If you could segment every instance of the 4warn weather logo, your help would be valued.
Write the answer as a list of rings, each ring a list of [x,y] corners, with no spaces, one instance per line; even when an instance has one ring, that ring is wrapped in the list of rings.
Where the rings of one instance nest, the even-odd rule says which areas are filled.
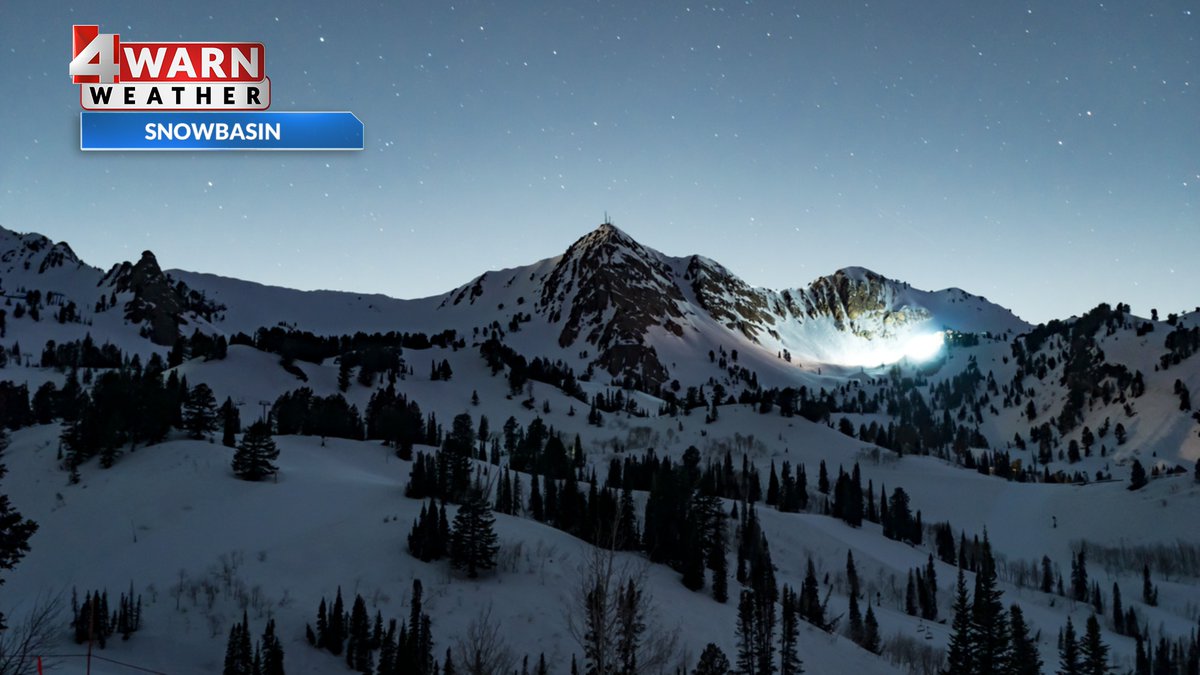
[[[363,125],[351,112],[271,111],[271,83],[265,72],[265,45],[255,42],[123,42],[119,33],[101,33],[99,25],[75,25],[72,29],[72,56],[68,69],[73,84],[79,85],[81,150],[359,150],[363,149]]]

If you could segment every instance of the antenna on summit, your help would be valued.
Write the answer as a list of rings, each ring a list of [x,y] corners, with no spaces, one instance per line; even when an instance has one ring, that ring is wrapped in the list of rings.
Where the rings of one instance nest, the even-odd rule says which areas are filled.
[[[605,225],[612,225],[611,221],[608,215],[606,210],[604,213],[604,219],[602,224]]]

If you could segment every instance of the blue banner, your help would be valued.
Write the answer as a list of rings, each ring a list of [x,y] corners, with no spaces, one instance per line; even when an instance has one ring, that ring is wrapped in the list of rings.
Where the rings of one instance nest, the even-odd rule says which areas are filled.
[[[364,146],[364,125],[351,112],[94,112],[84,111],[80,118],[81,150],[90,151],[153,150],[172,151],[205,150],[362,150]]]

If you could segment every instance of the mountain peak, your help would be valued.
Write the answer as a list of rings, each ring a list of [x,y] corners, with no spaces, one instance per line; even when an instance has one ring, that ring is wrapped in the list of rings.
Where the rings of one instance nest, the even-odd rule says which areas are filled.
[[[641,246],[631,237],[607,219],[602,223],[575,243],[589,246],[609,243],[627,246]]]
[[[869,269],[858,266],[849,266],[836,270],[832,276],[839,276],[858,281],[877,280],[883,280],[887,278]]]

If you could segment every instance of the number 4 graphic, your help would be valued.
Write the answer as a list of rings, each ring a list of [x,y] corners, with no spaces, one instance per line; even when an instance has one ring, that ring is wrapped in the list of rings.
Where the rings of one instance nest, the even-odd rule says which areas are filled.
[[[72,59],[69,66],[69,73],[74,84],[101,83],[118,83],[120,79],[120,41],[119,34],[100,34],[98,25],[74,25],[72,31],[73,40]]]

